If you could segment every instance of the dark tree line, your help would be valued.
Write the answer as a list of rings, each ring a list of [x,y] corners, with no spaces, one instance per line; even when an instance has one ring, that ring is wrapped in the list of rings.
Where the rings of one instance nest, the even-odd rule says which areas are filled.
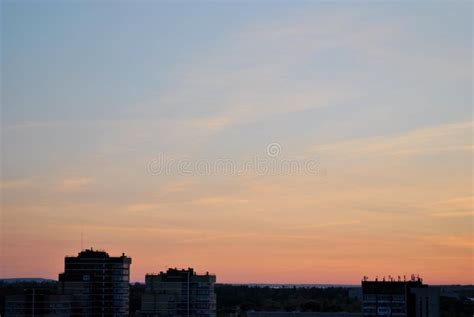
[[[231,312],[252,310],[271,311],[297,311],[320,312],[361,312],[360,304],[357,300],[349,297],[348,289],[340,287],[322,288],[310,287],[312,288],[279,288],[247,286],[225,285],[217,285],[215,290],[217,297],[217,307],[218,313],[227,313]]]

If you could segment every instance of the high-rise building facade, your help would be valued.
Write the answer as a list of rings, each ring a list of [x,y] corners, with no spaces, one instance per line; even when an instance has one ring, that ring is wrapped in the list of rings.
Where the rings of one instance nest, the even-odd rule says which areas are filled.
[[[439,296],[438,289],[430,287],[422,283],[422,279],[413,277],[409,280],[396,280],[392,279],[379,281],[370,281],[365,278],[362,282],[362,309],[363,317],[377,317],[381,316],[386,317],[390,316],[405,317],[439,317]]]
[[[163,317],[167,316],[186,317],[212,317],[216,315],[216,296],[214,292],[214,287],[216,280],[216,276],[208,273],[201,275],[196,274],[191,267],[185,270],[169,269],[165,272],[160,272],[160,274],[150,274],[145,276],[146,287],[145,294],[142,295],[141,316],[154,316]]]
[[[90,249],[79,253],[77,257],[66,257],[64,273],[59,274],[59,290],[60,294],[69,295],[73,296],[72,307],[72,315],[83,316],[129,316],[129,283],[131,259],[123,254],[118,257],[111,257],[107,252]]]

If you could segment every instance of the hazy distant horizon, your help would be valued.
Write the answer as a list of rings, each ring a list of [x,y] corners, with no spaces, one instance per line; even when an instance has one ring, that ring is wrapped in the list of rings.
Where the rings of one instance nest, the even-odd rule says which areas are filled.
[[[314,288],[312,287],[321,288],[335,287],[350,288],[360,288],[362,284],[335,284],[327,283],[329,284],[307,283],[301,283],[297,284],[289,283],[254,283],[250,282],[246,283],[234,283],[222,281],[217,281],[216,284],[221,285],[245,286],[254,287],[273,287],[294,288],[292,287],[301,288]],[[21,277],[17,278],[0,278],[0,282],[16,282],[16,280],[25,280],[29,282],[31,280],[38,280],[47,282],[50,281],[55,282],[59,281],[56,279],[40,278],[28,277]],[[457,286],[474,286],[474,284],[429,284],[430,287]],[[131,284],[139,283],[144,285],[146,281],[142,280],[137,280],[135,281],[130,281]]]

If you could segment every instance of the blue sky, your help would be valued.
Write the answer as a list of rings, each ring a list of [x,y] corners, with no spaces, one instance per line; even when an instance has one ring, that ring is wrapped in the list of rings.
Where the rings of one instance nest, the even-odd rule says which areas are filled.
[[[421,222],[430,210],[435,215],[423,232],[409,232],[423,241],[460,241],[463,246],[472,234],[465,219],[467,205],[461,206],[439,237],[437,233],[447,218],[439,219],[447,203],[468,204],[472,196],[471,165],[472,149],[472,2],[353,2],[345,1],[301,2],[280,1],[184,2],[3,1],[2,6],[2,189],[7,238],[30,228],[24,222],[31,218],[40,223],[63,224],[78,221],[84,208],[116,216],[117,233],[125,223],[149,224],[168,213],[183,210],[170,223],[188,228],[187,199],[196,198],[196,211],[205,213],[216,206],[202,204],[196,195],[211,196],[225,209],[232,210],[234,201],[253,200],[266,216],[275,217],[274,230],[303,218],[310,222],[323,217],[328,224],[341,223],[339,217],[372,222],[371,214],[359,214],[360,208],[370,210],[388,209],[415,210]],[[236,160],[262,154],[270,142],[279,142],[285,156],[305,159],[318,157],[329,176],[323,182],[305,177],[278,180],[272,177],[249,180],[218,178],[153,177],[147,174],[146,164],[161,152],[172,158],[207,159],[226,157]],[[339,193],[347,203],[346,209],[337,206],[339,198],[332,203],[308,200],[305,186],[320,190],[330,197]],[[254,194],[269,185],[277,196],[289,183],[300,189],[287,194],[275,212],[265,193]],[[372,206],[359,207],[349,215],[339,209],[349,210],[381,188],[388,195]],[[394,203],[388,193],[404,193],[411,186],[420,190],[418,196]],[[212,234],[226,227],[230,214],[204,231],[193,234]],[[395,216],[394,242],[406,228],[406,218]],[[242,222],[235,231],[262,221],[242,212]],[[182,205],[164,206],[156,198],[182,201]],[[129,214],[136,206],[147,206],[148,214]],[[103,224],[105,219],[91,215],[89,226]],[[183,193],[172,199],[167,189],[177,187]],[[98,235],[93,242],[106,245],[107,237]],[[71,236],[62,249],[71,249],[75,239]],[[352,184],[360,196],[343,191]],[[300,215],[289,221],[285,213],[295,212]],[[295,202],[306,201],[309,205],[299,206],[289,207]],[[229,273],[228,280],[245,278]],[[36,236],[46,234],[37,228]]]

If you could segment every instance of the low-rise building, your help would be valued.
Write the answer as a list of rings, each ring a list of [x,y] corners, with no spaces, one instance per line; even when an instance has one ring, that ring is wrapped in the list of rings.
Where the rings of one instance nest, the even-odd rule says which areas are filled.
[[[52,316],[63,317],[67,317],[71,316],[72,297],[68,295],[46,294],[40,290],[25,290],[25,294],[7,296],[5,300],[5,316],[8,317],[39,316],[46,317]]]
[[[214,292],[214,285],[216,281],[216,276],[208,273],[200,275],[195,273],[192,268],[182,270],[174,269],[168,269],[167,272],[161,272],[158,274],[149,274],[145,276],[146,290],[142,296],[140,316],[155,316],[162,317],[166,316],[207,317],[212,317],[216,315],[216,296]]]
[[[395,316],[400,317],[439,317],[439,292],[437,288],[432,288],[422,282],[421,278],[415,278],[413,275],[410,280],[393,279],[369,281],[366,277],[362,282],[362,309],[363,317]]]

